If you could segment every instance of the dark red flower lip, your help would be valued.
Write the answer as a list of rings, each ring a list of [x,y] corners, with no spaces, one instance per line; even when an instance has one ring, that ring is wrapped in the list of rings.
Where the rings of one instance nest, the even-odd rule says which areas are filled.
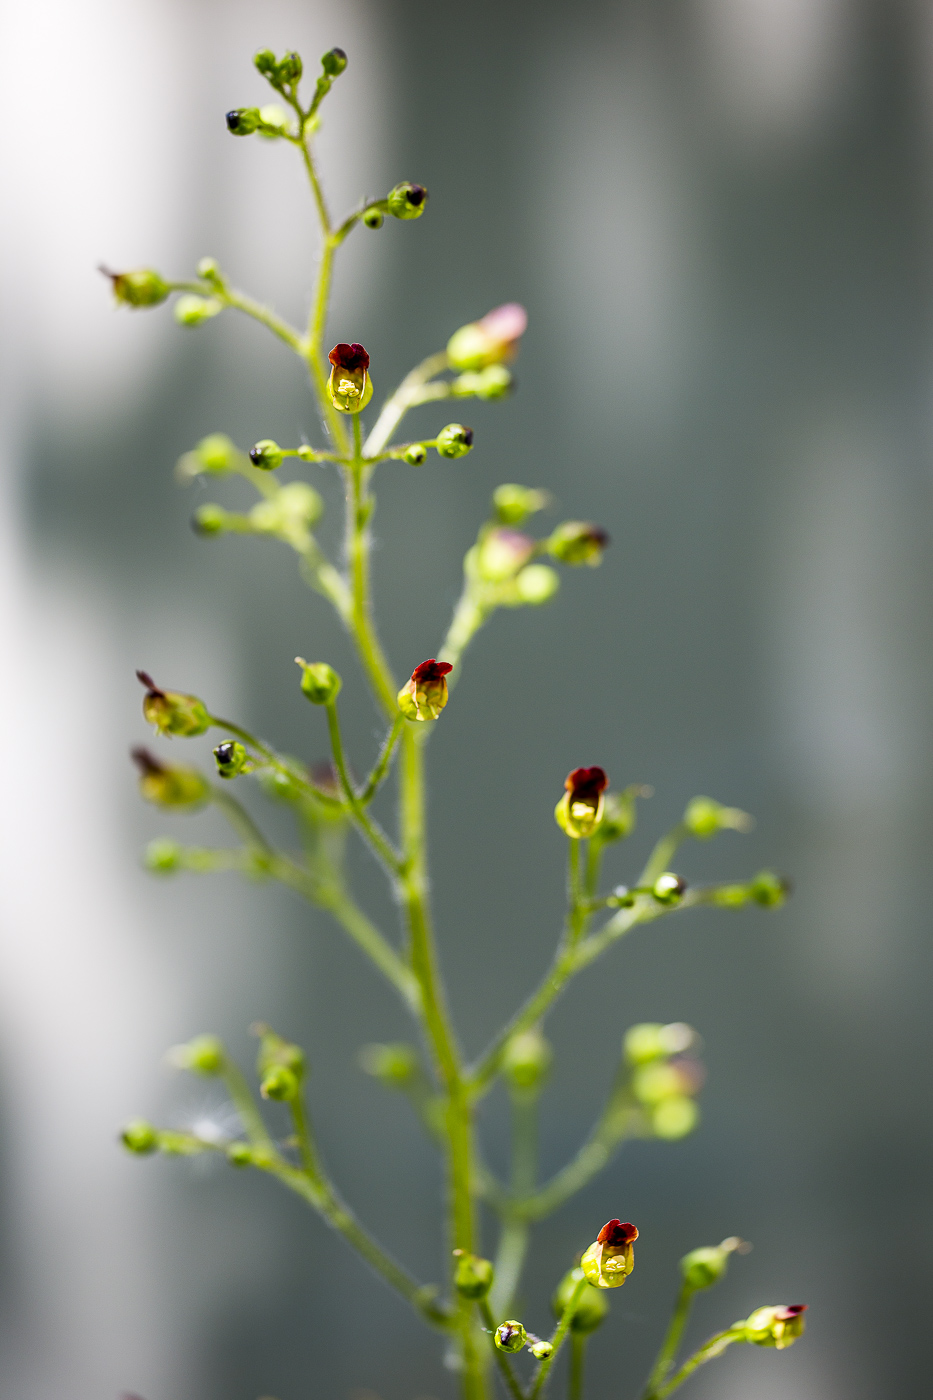
[[[439,662],[432,658],[419,664],[412,673],[411,679],[416,682],[437,680],[449,674],[453,668],[451,664],[444,662]]]
[[[345,369],[349,371],[368,371],[370,360],[369,354],[361,344],[357,343],[348,344],[339,342],[329,353],[329,361],[336,367]]]
[[[598,801],[600,795],[608,785],[608,776],[599,765],[587,768],[579,768],[572,771],[565,781],[565,787],[571,794],[573,799]]]
[[[788,1320],[803,1313],[807,1310],[809,1305],[787,1305],[779,1310],[779,1318],[782,1320]]]
[[[597,1243],[611,1247],[621,1247],[631,1244],[638,1238],[639,1232],[637,1228],[629,1222],[622,1222],[618,1219],[612,1219],[603,1226],[597,1237]]]

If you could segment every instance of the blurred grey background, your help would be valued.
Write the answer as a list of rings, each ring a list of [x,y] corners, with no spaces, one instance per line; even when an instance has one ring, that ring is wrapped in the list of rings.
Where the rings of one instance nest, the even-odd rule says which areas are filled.
[[[181,277],[208,251],[252,292],[302,319],[316,247],[312,211],[291,151],[226,136],[223,111],[264,98],[249,58],[256,47],[347,48],[351,63],[327,105],[320,160],[337,210],[410,177],[431,188],[424,220],[353,235],[341,263],[329,336],[367,344],[378,396],[462,323],[511,298],[531,314],[513,400],[468,408],[478,447],[465,462],[380,473],[376,568],[383,634],[400,675],[436,648],[459,585],[460,563],[495,484],[510,479],[552,490],[558,513],[601,521],[614,537],[602,571],[569,573],[553,606],[499,617],[478,642],[431,749],[434,884],[442,952],[465,1045],[475,1053],[545,967],[560,923],[563,850],[551,813],[569,767],[600,762],[615,781],[654,784],[637,836],[608,863],[611,878],[630,877],[650,842],[699,791],[755,812],[756,832],[685,849],[679,867],[688,878],[738,877],[768,863],[793,875],[797,895],[784,912],[695,913],[635,935],[571,989],[549,1024],[560,1058],[545,1101],[544,1166],[549,1173],[573,1152],[598,1111],[626,1024],[683,1018],[701,1029],[709,1071],[700,1132],[680,1144],[636,1144],[543,1230],[530,1261],[522,1316],[543,1328],[553,1281],[611,1214],[639,1223],[638,1269],[591,1348],[590,1396],[634,1395],[659,1339],[682,1252],[736,1231],[756,1247],[696,1309],[696,1340],[764,1302],[809,1301],[808,1338],[786,1355],[741,1348],[691,1382],[696,1400],[852,1400],[920,1393],[929,1364],[931,1197],[929,864],[931,772],[933,6],[920,0],[654,0],[500,3],[82,0],[7,1],[1,20],[4,88],[0,617],[4,746],[0,897],[0,1390],[16,1400],[111,1400],[124,1389],[153,1400],[451,1397],[440,1347],[307,1210],[263,1178],[120,1154],[114,1132],[133,1114],[181,1124],[223,1109],[211,1090],[168,1069],[165,1048],[208,1028],[251,1057],[248,1023],[261,1016],[308,1047],[313,1111],[331,1170],[365,1221],[423,1278],[441,1271],[438,1168],[408,1114],[355,1068],[359,1043],[408,1034],[397,1004],[325,918],[277,890],[189,878],[159,883],[139,869],[138,850],[155,833],[221,839],[213,817],[166,819],[139,804],[125,750],[145,738],[135,666],[208,699],[298,754],[321,756],[325,734],[298,691],[293,655],[326,657],[345,673],[345,712],[358,767],[372,754],[379,726],[340,631],[275,544],[196,540],[186,523],[197,501],[230,495],[174,484],[173,460],[204,434],[321,440],[300,367],[259,328],[226,314],[196,332],[177,329],[168,311],[116,312],[94,265],[153,265]],[[498,1097],[483,1112],[488,1155],[503,1163],[507,1119]],[[392,924],[377,873],[356,861],[366,907]],[[339,494],[320,472],[329,507],[325,539],[336,543]],[[425,408],[411,424],[428,434],[450,415]]]

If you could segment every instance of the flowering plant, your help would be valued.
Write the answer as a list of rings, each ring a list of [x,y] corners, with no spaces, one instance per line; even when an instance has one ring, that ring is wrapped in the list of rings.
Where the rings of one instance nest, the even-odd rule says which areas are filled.
[[[449,1275],[444,1285],[422,1284],[388,1254],[346,1205],[326,1170],[303,1095],[303,1050],[267,1026],[258,1024],[258,1094],[217,1037],[203,1034],[173,1052],[179,1067],[222,1080],[240,1123],[233,1137],[129,1123],[121,1138],[133,1154],[222,1154],[233,1167],[262,1171],[306,1201],[433,1328],[453,1342],[464,1400],[483,1400],[495,1365],[512,1400],[537,1400],[566,1339],[570,1340],[569,1394],[582,1396],[585,1347],[609,1311],[606,1294],[630,1279],[638,1228],[611,1219],[555,1285],[553,1332],[541,1337],[512,1316],[531,1229],[579,1190],[633,1137],[680,1138],[695,1128],[701,1075],[695,1031],[682,1023],[634,1025],[625,1035],[618,1071],[599,1121],[574,1158],[547,1182],[536,1179],[536,1109],[553,1054],[541,1027],[567,983],[638,925],[700,906],[781,905],[786,884],[768,870],[740,883],[690,888],[671,866],[680,843],[750,826],[746,814],[705,797],[694,798],[676,827],[661,837],[634,883],[601,889],[606,848],[632,834],[642,786],[613,790],[602,766],[579,767],[569,775],[554,814],[568,841],[567,910],[553,960],[538,988],[476,1061],[468,1063],[454,1029],[435,951],[428,882],[424,771],[427,749],[473,637],[499,608],[543,605],[560,586],[554,565],[597,566],[610,540],[603,528],[571,519],[539,539],[520,528],[549,503],[543,491],[515,484],[501,485],[464,563],[463,590],[437,656],[418,663],[400,689],[379,640],[369,587],[374,472],[385,461],[420,467],[431,452],[458,461],[475,445],[472,429],[453,421],[428,438],[396,442],[402,418],[415,406],[507,394],[527,316],[518,304],[503,305],[461,329],[404,377],[364,434],[361,416],[375,394],[369,353],[358,342],[323,348],[335,252],[356,228],[421,218],[429,200],[425,187],[407,181],[333,222],[319,180],[312,145],[323,100],[348,63],[341,49],[324,54],[310,101],[301,96],[302,60],[262,50],[253,61],[281,102],[227,113],[227,129],[237,137],[259,136],[293,145],[306,171],[320,223],[322,248],[308,326],[303,332],[231,285],[214,258],[202,259],[194,281],[170,282],[151,269],[109,274],[117,302],[135,308],[158,305],[176,293],[175,319],[191,327],[232,308],[262,323],[306,365],[325,429],[326,446],[283,446],[264,438],[243,452],[221,433],[205,438],[179,461],[180,478],[241,476],[259,497],[248,512],[203,503],[193,518],[199,534],[245,533],[276,539],[294,551],[305,581],[334,608],[349,634],[387,731],[367,776],[359,781],[344,749],[338,702],[343,681],[327,662],[298,659],[301,691],[326,717],[332,760],[314,769],[212,711],[202,698],[165,688],[141,670],[144,718],[164,737],[196,737],[216,728],[227,736],[213,748],[217,778],[136,748],[142,797],[167,810],[214,805],[228,821],[236,842],[223,850],[154,840],[145,859],[153,872],[234,870],[283,885],[336,920],[402,1000],[420,1033],[421,1043],[364,1046],[360,1062],[378,1081],[409,1098],[446,1164]],[[682,1334],[694,1295],[719,1281],[741,1241],[735,1237],[685,1255],[674,1313],[643,1393],[644,1400],[668,1397],[699,1366],[739,1342],[784,1349],[804,1331],[801,1305],[760,1307],[676,1365]],[[388,937],[365,915],[349,888],[343,853],[352,832],[380,863],[400,911],[401,941]],[[330,560],[313,533],[324,507],[312,485],[281,472],[288,458],[339,472],[347,495],[343,567]],[[515,1118],[511,1179],[501,1182],[485,1163],[475,1128],[476,1107],[498,1079],[506,1084]],[[247,776],[294,816],[296,850],[275,847],[234,789]],[[389,833],[373,815],[372,802],[395,766],[398,795],[397,829]],[[480,1212],[498,1221],[500,1239],[492,1262],[481,1251]],[[285,1138],[271,1132],[262,1105],[269,1100],[283,1104],[291,1125]],[[523,1375],[511,1359],[526,1349],[535,1365]]]

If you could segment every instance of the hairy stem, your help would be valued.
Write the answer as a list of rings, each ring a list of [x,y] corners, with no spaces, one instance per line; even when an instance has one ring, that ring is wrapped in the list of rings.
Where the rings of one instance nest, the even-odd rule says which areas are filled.
[[[429,356],[409,373],[383,406],[376,423],[366,439],[364,455],[368,458],[378,455],[386,446],[423,385],[435,375],[443,372],[448,364],[446,350]]]
[[[478,1303],[478,1308],[486,1330],[491,1334],[490,1342],[495,1360],[506,1386],[514,1400],[525,1400],[525,1395],[512,1367],[508,1355],[495,1346],[494,1337],[497,1327],[495,1319],[497,1312],[493,1310],[488,1299],[483,1298]]]
[[[568,1381],[568,1400],[582,1400],[585,1360],[588,1337],[586,1333],[571,1333],[571,1357]]]
[[[668,1375],[675,1359],[689,1314],[695,1291],[685,1282],[680,1289],[669,1325],[654,1365],[648,1379],[643,1400],[649,1400],[656,1395]]]
[[[547,1377],[565,1339],[580,1299],[585,1288],[590,1286],[584,1276],[577,1283],[562,1314],[556,1330],[551,1339],[553,1349],[550,1355],[541,1361],[529,1394],[529,1400],[535,1400],[544,1387]]]
[[[691,1356],[671,1378],[657,1390],[645,1392],[643,1400],[663,1400],[672,1393],[701,1365],[722,1355],[733,1342],[742,1340],[743,1333],[739,1330],[728,1329],[713,1336]]]

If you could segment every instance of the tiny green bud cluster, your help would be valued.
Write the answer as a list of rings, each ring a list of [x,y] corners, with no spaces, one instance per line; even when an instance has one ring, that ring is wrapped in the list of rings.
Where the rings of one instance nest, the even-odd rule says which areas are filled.
[[[699,1041],[696,1032],[684,1023],[659,1024],[645,1023],[629,1028],[623,1040],[623,1056],[632,1069],[631,1091],[646,1113],[652,1134],[671,1141],[686,1136],[696,1127],[700,1115],[694,1098],[702,1085],[704,1074],[702,1064],[689,1054]]]

